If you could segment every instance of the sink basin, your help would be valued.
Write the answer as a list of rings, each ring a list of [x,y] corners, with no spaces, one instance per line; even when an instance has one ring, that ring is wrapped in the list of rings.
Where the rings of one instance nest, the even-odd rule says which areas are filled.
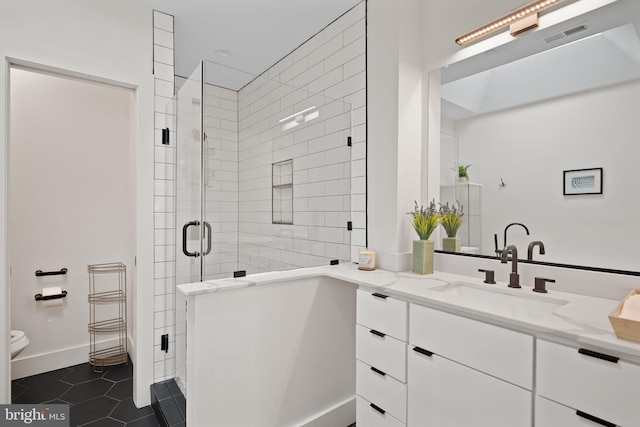
[[[529,288],[515,289],[504,289],[489,285],[485,286],[461,282],[455,282],[430,289],[442,295],[451,296],[450,301],[472,308],[497,314],[518,317],[522,314],[533,314],[552,313],[559,308],[568,303],[568,301],[551,297],[535,294]]]

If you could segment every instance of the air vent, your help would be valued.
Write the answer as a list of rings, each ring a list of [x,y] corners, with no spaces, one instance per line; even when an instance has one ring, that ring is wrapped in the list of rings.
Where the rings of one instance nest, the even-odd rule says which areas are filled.
[[[581,24],[579,25],[574,27],[570,29],[564,31],[564,33],[566,36],[570,36],[579,32],[580,32],[584,31],[588,29],[588,26],[585,24]]]
[[[566,37],[572,36],[583,31],[588,30],[588,23],[583,23],[551,35],[543,39],[547,43],[552,43],[556,41],[560,40]]]
[[[561,39],[565,38],[565,36],[563,32],[561,32],[552,35],[543,39],[547,43],[551,43]]]

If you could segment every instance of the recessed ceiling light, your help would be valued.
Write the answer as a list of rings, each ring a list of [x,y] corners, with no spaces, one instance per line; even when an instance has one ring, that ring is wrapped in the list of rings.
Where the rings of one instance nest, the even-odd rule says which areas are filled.
[[[223,49],[216,49],[215,52],[218,56],[225,57],[229,57],[232,55],[230,51]]]

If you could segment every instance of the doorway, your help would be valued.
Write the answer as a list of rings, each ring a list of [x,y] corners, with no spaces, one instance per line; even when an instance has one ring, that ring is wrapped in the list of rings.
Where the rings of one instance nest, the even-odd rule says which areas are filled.
[[[130,89],[25,67],[12,66],[9,71],[10,79],[9,116],[9,253],[11,269],[11,329],[24,331],[31,343],[12,362],[12,379],[19,378],[86,362],[89,350],[87,326],[89,320],[87,264],[120,261],[127,265],[127,295],[132,295],[136,228],[136,162],[134,141],[135,133],[135,93]],[[61,305],[48,307],[33,298],[37,294],[55,286],[67,292]],[[34,271],[59,272],[67,273],[37,276]],[[129,302],[127,317],[131,320],[134,303]],[[113,337],[106,335],[102,339],[107,342]]]

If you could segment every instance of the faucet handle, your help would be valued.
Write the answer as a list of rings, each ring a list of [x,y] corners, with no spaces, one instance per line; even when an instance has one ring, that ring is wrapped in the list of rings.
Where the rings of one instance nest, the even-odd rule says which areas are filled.
[[[480,272],[484,272],[485,274],[485,278],[484,283],[491,284],[496,284],[495,279],[495,272],[492,270],[479,269],[478,271]]]
[[[534,287],[532,291],[534,292],[543,293],[547,293],[546,286],[546,282],[553,283],[557,282],[553,279],[549,279],[540,277],[535,277],[534,282]]]

